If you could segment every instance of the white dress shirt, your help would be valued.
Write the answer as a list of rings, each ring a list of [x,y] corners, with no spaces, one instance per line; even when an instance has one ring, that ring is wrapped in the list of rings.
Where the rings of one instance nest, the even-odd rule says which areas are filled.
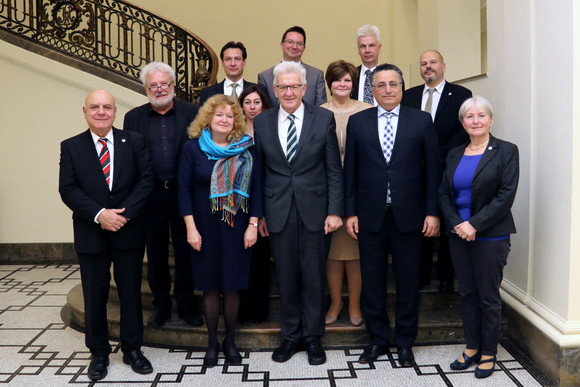
[[[359,75],[360,82],[358,86],[358,100],[364,102],[364,85],[366,81],[366,70],[370,70],[372,72],[376,67],[376,66],[372,68],[368,68],[363,64],[361,64],[361,70]],[[376,100],[373,95],[373,105],[378,106],[378,104]]]
[[[437,110],[438,105],[445,85],[445,79],[441,83],[434,88],[435,89],[433,93],[431,113],[432,119],[434,121]],[[430,87],[425,84],[422,96],[421,110],[425,111],[425,106],[429,95],[428,91]]]
[[[113,132],[111,129],[106,136],[103,137],[107,139],[107,146],[109,151],[110,163],[110,170],[109,189],[111,190],[113,184],[114,160],[114,139]],[[98,141],[101,137],[90,131],[93,141],[95,145],[95,149],[97,153],[97,157],[99,156],[101,151],[103,147],[101,143]],[[99,216],[106,208],[103,208],[95,215],[94,220],[95,223],[99,223],[97,220]],[[104,174],[102,179],[105,179]]]
[[[387,118],[384,114],[388,111],[378,105],[377,115],[378,113],[378,133],[379,139],[381,146],[382,151],[382,145],[386,130]],[[395,114],[391,118],[391,123],[393,130],[393,137],[396,141],[396,136],[399,116],[400,112],[400,104],[390,111]],[[393,146],[394,148],[394,141]]]
[[[233,88],[232,84],[235,83],[229,79],[226,77],[224,81],[224,89],[223,94],[226,95],[231,96],[233,92]],[[242,78],[236,82],[237,83],[236,90],[237,96],[238,96],[242,93],[244,81],[242,76]]]
[[[280,106],[278,117],[278,132],[280,143],[285,154],[286,153],[287,141],[288,130],[290,125],[291,120],[288,118],[290,114],[285,111]],[[304,105],[305,104],[301,103],[298,109],[293,113],[295,117],[294,121],[296,129],[297,141],[298,145],[300,137],[304,118]]]

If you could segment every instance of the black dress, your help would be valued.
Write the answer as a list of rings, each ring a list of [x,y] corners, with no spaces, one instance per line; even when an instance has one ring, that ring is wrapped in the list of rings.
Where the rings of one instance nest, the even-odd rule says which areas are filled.
[[[222,212],[211,213],[209,195],[211,174],[216,161],[210,159],[202,152],[197,137],[186,142],[183,148],[179,169],[178,180],[179,208],[182,216],[193,215],[196,227],[202,238],[201,251],[197,251],[190,247],[191,252],[194,283],[197,290],[206,291],[222,289],[224,293],[239,291],[247,288],[250,274],[251,258],[251,249],[244,249],[244,234],[248,226],[250,216],[262,217],[262,201],[259,171],[255,156],[250,185],[249,214],[239,210],[234,217],[234,228],[221,220]],[[254,147],[250,147],[250,152],[254,157]]]

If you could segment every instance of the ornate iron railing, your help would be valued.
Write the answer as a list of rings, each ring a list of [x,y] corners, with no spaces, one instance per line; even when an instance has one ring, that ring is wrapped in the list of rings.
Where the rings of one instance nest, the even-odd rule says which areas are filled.
[[[176,96],[189,100],[196,100],[203,86],[215,82],[217,71],[217,57],[211,48],[201,39],[187,30],[125,1],[115,0],[0,0],[0,38],[105,78],[122,84],[136,91],[144,92],[138,77],[140,69],[151,60],[164,61],[176,70]]]

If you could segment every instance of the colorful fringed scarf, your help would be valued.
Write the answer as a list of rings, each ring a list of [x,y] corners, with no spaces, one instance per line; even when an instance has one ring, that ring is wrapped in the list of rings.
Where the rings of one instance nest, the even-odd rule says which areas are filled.
[[[206,128],[202,132],[199,141],[201,149],[207,157],[213,160],[218,160],[215,164],[211,175],[210,190],[210,204],[212,213],[222,210],[222,220],[232,227],[234,226],[234,216],[240,209],[247,213],[248,209],[249,188],[253,164],[253,160],[252,156],[248,150],[254,143],[252,137],[245,135],[240,139],[233,139],[228,146],[224,148],[216,145],[211,138],[210,130]]]

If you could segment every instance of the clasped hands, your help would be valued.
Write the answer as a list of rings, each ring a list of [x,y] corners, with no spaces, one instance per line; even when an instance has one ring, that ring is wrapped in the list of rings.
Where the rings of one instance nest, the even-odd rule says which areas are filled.
[[[121,209],[106,209],[101,212],[97,218],[97,220],[101,226],[102,229],[110,231],[115,232],[119,230],[126,224],[128,220],[125,216],[121,215],[125,211],[125,207]]]

